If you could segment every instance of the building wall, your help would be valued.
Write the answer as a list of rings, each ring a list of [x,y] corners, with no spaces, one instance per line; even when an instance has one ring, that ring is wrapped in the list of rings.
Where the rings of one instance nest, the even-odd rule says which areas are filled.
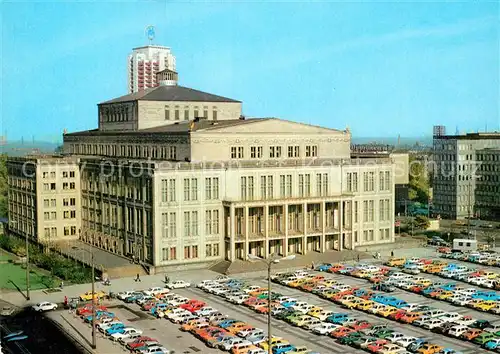
[[[484,149],[476,151],[476,172],[477,178],[474,196],[476,211],[479,215],[479,217],[494,220],[500,220],[500,149]]]
[[[239,119],[241,115],[241,102],[197,102],[175,101],[138,101],[138,117],[137,130],[146,129],[182,121],[192,120],[198,117],[205,117],[209,120],[226,120]]]
[[[128,92],[130,93],[145,89],[159,85],[156,79],[156,73],[161,70],[168,69],[175,71],[176,65],[176,59],[169,47],[157,46],[145,46],[147,47],[134,48],[132,53],[128,57],[127,68],[128,66]]]
[[[98,105],[98,129],[106,131],[111,130],[118,130],[123,131],[132,130],[136,130],[138,125],[137,110],[137,101],[133,102],[129,102],[105,104]]]

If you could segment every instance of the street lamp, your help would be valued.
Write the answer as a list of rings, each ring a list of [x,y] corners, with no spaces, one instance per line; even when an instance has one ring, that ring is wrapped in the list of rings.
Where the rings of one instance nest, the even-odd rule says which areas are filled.
[[[91,271],[92,281],[92,315],[92,346],[91,344],[92,349],[96,349],[96,326],[95,319],[96,315],[95,304],[95,269],[94,254],[95,253],[90,250],[85,249],[74,246],[73,249],[78,250],[84,251],[89,253],[91,257],[91,265],[92,273]]]
[[[287,257],[275,258],[274,254],[270,255],[268,259],[264,259],[254,255],[248,253],[248,259],[252,261],[260,261],[264,262],[267,266],[268,274],[268,354],[272,354],[272,346],[271,323],[271,269],[273,264],[277,264],[281,261],[292,260],[295,258],[295,255],[285,256]]]

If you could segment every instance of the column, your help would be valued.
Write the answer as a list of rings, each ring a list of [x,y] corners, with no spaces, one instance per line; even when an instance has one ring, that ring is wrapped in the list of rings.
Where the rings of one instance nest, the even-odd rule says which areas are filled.
[[[285,258],[288,254],[288,225],[289,221],[288,210],[288,204],[284,204],[283,207],[284,223],[284,227],[285,233],[284,231],[283,251],[283,255]]]
[[[146,236],[150,237],[148,230],[148,226],[146,218],[146,212],[144,206],[140,212],[142,213],[142,226],[143,232],[142,236],[143,244],[143,251],[144,259],[146,262],[147,258],[149,258],[148,254],[146,238],[148,238]],[[154,246],[154,245],[151,246],[155,247]],[[151,243],[152,244],[152,240]]]
[[[129,246],[127,229],[128,225],[128,218],[129,218],[127,205],[125,202],[122,208],[123,212],[124,215],[122,216],[124,219],[123,231],[124,235],[124,241],[126,245],[125,247],[126,251],[128,254],[132,253],[132,251]]]
[[[354,250],[355,248],[355,242],[354,233],[355,229],[354,224],[354,201],[352,198],[350,202],[351,203],[350,208],[350,213],[349,218],[350,216],[351,232],[351,249]]]
[[[230,229],[229,240],[230,246],[229,244],[230,249],[229,260],[234,262],[235,258],[235,209],[233,204],[231,204],[230,209],[230,218],[229,223],[230,221]]]
[[[326,202],[322,200],[320,208],[321,221],[322,233],[320,237],[320,252],[325,252],[326,248],[326,232],[325,234],[326,226]]]
[[[249,253],[250,253],[249,244],[249,208],[250,207],[246,206],[244,208],[244,227],[245,243],[244,248],[245,254],[245,258],[246,260]]]
[[[344,201],[340,200],[339,205],[339,244],[339,251],[342,251],[343,249],[343,202]]]
[[[269,232],[268,228],[269,208],[267,204],[263,206],[264,210],[264,232],[265,242],[264,257],[267,258],[268,258],[271,252],[270,253],[269,240]]]
[[[304,256],[307,252],[307,203],[303,203],[303,207],[302,205],[303,211],[303,229],[304,234],[302,240],[302,254],[304,254]]]

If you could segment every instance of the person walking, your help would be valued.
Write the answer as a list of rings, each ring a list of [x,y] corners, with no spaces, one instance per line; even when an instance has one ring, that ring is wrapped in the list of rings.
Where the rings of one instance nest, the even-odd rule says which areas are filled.
[[[394,257],[394,251],[391,251],[391,257]]]
[[[137,282],[141,282],[140,276],[139,273],[137,273],[135,281]]]
[[[358,252],[357,257],[357,261],[359,264],[360,260],[360,255]]]

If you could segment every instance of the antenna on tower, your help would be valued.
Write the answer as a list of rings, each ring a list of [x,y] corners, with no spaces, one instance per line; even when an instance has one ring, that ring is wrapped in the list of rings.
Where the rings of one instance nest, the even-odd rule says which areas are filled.
[[[456,132],[455,135],[459,135],[460,133],[459,132],[459,128],[457,124],[456,128]]]
[[[145,33],[149,41],[149,45],[151,45],[153,40],[154,40],[155,36],[155,27],[152,25],[146,26]]]

